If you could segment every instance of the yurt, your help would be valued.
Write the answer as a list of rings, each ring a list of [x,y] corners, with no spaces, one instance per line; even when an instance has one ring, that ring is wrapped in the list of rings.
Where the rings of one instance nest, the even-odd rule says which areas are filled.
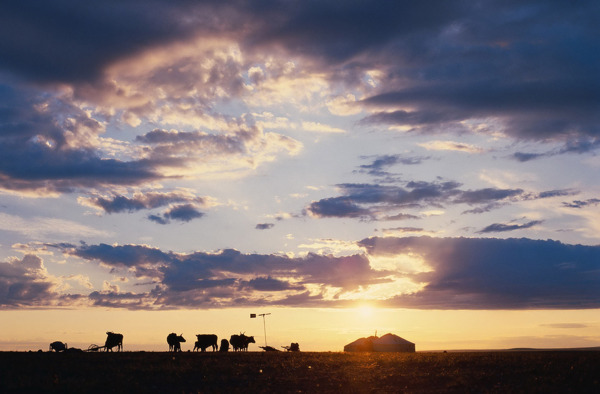
[[[351,343],[344,346],[344,351],[347,352],[415,352],[415,344],[396,335],[389,333],[381,337],[373,336],[366,338],[360,338]]]
[[[415,352],[415,344],[400,337],[396,335],[389,333],[372,341],[372,348],[374,352]]]
[[[366,338],[360,338],[351,343],[344,346],[344,352],[369,352],[373,351],[372,340],[378,337],[373,336]]]

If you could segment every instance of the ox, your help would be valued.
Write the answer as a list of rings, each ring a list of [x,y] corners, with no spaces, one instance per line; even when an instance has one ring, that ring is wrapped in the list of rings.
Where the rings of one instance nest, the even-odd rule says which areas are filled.
[[[122,351],[123,349],[123,335],[118,333],[108,332],[107,333],[107,338],[105,342],[105,351],[113,351],[112,348],[116,346],[117,347],[117,351]]]
[[[234,351],[248,351],[248,347],[249,343],[255,343],[254,337],[252,336],[246,336],[243,334],[237,335],[235,334],[230,337],[230,343]]]
[[[207,347],[212,347],[212,351],[216,351],[218,347],[217,343],[218,339],[217,335],[211,334],[197,334],[197,340],[194,347],[193,351],[202,350],[200,351],[205,352]]]
[[[229,350],[229,342],[227,339],[223,339],[222,338],[220,347],[219,352],[228,352]]]
[[[181,348],[180,343],[182,342],[186,342],[182,335],[178,335],[174,333],[170,333],[167,337],[167,342],[169,345],[169,351],[177,352],[181,352]]]
[[[49,346],[49,351],[53,351],[57,352],[66,351],[67,349],[67,344],[59,341],[54,341],[56,342],[52,342]]]

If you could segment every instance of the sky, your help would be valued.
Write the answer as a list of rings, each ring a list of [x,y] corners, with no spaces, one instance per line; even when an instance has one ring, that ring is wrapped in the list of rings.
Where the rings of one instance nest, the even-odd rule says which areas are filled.
[[[600,33],[598,1],[309,1],[71,0],[27,0],[0,4],[0,317],[0,351],[44,348],[55,339],[80,347],[105,341],[105,331],[123,332],[125,349],[166,350],[166,334],[183,333],[191,350],[195,333],[215,333],[222,339],[241,331],[275,347],[299,341],[301,350],[338,350],[358,337],[392,332],[416,343],[417,350],[483,348],[600,346]],[[253,320],[250,313],[272,313]]]

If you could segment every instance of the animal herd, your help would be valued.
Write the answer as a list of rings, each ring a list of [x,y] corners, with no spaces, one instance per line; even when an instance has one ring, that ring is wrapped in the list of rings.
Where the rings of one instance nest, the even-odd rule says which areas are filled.
[[[218,337],[214,334],[196,334],[197,339],[194,346],[193,351],[198,351],[205,352],[207,348],[212,348],[212,351],[226,352],[230,350],[230,348],[234,351],[248,351],[248,347],[250,343],[255,343],[254,336],[246,336],[243,332],[239,335],[235,334],[230,337],[229,341],[223,338],[220,343],[220,349],[218,346]],[[167,337],[167,342],[169,346],[169,351],[177,352],[181,350],[181,343],[186,341],[182,334],[171,333]]]
[[[220,342],[220,348],[218,345],[218,337],[214,334],[196,334],[197,339],[194,345],[193,351],[198,351],[205,352],[207,348],[212,348],[212,351],[227,352],[230,350],[237,351],[248,351],[248,347],[250,343],[256,343],[253,336],[246,336],[245,333],[231,335],[229,340],[223,338]],[[118,333],[107,332],[107,337],[104,346],[91,345],[86,351],[97,351],[102,350],[112,352],[116,346],[116,351],[123,351],[123,335]],[[170,333],[166,339],[170,352],[181,352],[181,343],[186,342],[182,334]],[[65,352],[84,351],[76,348],[68,348],[67,344],[59,341],[55,341],[50,344],[49,351],[60,352]]]

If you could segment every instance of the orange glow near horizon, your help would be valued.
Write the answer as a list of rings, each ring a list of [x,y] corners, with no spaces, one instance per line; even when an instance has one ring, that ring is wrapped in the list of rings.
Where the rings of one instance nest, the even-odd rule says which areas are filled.
[[[418,351],[464,349],[497,349],[521,347],[555,348],[568,347],[590,347],[599,345],[600,310],[560,311],[432,311],[377,308],[365,304],[355,308],[341,309],[273,308],[204,310],[142,311],[86,309],[82,310],[51,310],[3,311],[3,324],[0,330],[0,351],[47,350],[49,343],[56,340],[68,343],[70,347],[86,348],[91,344],[103,345],[108,330],[124,334],[124,350],[166,351],[166,335],[172,332],[182,333],[188,341],[181,347],[184,351],[193,349],[194,334],[213,333],[222,339],[241,332],[255,336],[256,343],[262,345],[264,340],[262,319],[250,319],[248,314],[270,312],[266,319],[268,345],[278,348],[298,341],[301,351],[342,351],[344,345],[358,338],[393,333],[415,343]],[[249,350],[260,351],[256,344]]]

